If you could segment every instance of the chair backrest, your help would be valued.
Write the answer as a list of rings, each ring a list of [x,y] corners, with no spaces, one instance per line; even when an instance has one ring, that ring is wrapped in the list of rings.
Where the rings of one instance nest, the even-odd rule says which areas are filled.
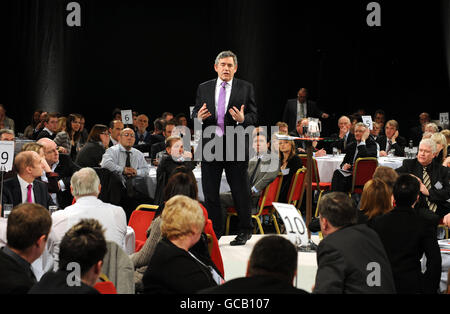
[[[374,173],[378,165],[378,161],[376,157],[366,157],[362,158],[358,158],[355,162],[353,170],[352,186],[351,193],[356,193],[361,194],[365,183],[372,179]]]
[[[301,202],[303,197],[305,186],[305,181],[306,169],[307,168],[303,167],[299,169],[298,169],[296,173],[292,178],[288,193],[288,204],[292,204],[295,206],[302,203]]]
[[[135,235],[136,240],[145,241],[147,237],[146,236],[146,232],[152,221],[159,206],[155,205],[141,204],[132,212],[128,225],[134,229]]]
[[[206,223],[205,224],[204,231],[208,238],[208,248],[210,255],[212,261],[213,261],[217,268],[221,273],[223,278],[225,277],[223,262],[219,246],[218,240],[214,231],[211,219],[207,219]]]
[[[259,201],[259,210],[258,215],[260,215],[265,207],[270,206],[272,206],[272,203],[278,201],[278,199],[282,183],[283,178],[283,174],[279,173],[275,179],[268,185],[266,187],[261,194]]]
[[[313,165],[312,174],[312,181],[310,182],[314,182],[318,185],[319,185],[320,179],[318,171],[317,161],[313,156],[312,161],[312,167]],[[301,158],[303,167],[307,168],[307,156],[308,155],[302,154],[297,155]]]

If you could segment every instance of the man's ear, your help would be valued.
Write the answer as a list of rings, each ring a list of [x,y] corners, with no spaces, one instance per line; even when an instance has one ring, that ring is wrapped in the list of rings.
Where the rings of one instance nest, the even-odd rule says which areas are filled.
[[[246,277],[249,277],[249,271],[250,263],[250,259],[247,263]]]
[[[72,184],[70,187],[71,195],[74,196],[73,193],[73,189]]]
[[[102,264],[103,266],[103,261],[101,260],[97,262],[94,266],[94,271],[96,275],[100,275],[101,274]]]

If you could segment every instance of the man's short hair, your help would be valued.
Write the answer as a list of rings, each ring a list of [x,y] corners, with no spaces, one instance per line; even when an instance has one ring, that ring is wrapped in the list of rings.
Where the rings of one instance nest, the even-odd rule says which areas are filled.
[[[52,224],[52,220],[48,210],[39,204],[33,203],[24,203],[14,207],[9,216],[8,215],[7,232],[7,241],[9,247],[22,251],[34,245],[43,234],[48,237]]]
[[[398,174],[393,168],[385,166],[378,166],[375,170],[374,174],[373,175],[373,179],[377,178],[381,180],[386,183],[391,190],[392,190],[395,183],[398,178]]]
[[[423,144],[426,145],[430,146],[432,152],[434,155],[437,151],[437,146],[435,141],[434,141],[430,138],[425,138],[420,141],[419,146]]]
[[[395,127],[396,130],[399,130],[399,123],[395,120],[390,120],[386,122],[385,125],[388,126],[386,125],[390,125],[394,127]]]
[[[13,130],[9,129],[0,129],[0,139],[2,138],[3,134],[10,134],[15,137],[15,134]]]
[[[58,114],[60,113],[54,112],[50,113],[48,113],[45,117],[44,122],[47,123],[48,123],[51,118],[59,118],[60,115]]]
[[[331,225],[337,228],[343,227],[357,223],[357,210],[353,202],[348,195],[342,192],[332,192],[325,195],[321,200],[319,204],[319,213],[321,217],[325,218],[329,221]]]
[[[439,132],[439,128],[436,123],[430,122],[432,123],[427,123],[425,127],[425,128],[430,127],[435,131],[433,132]]]
[[[396,206],[402,206],[411,207],[417,199],[420,189],[420,184],[417,178],[409,174],[401,174],[394,185],[393,192],[394,197]]]
[[[282,278],[291,283],[297,269],[297,260],[298,254],[294,245],[288,240],[280,236],[273,235],[264,237],[257,242],[254,247],[250,256],[248,270],[248,276],[263,275],[274,275]]]
[[[355,124],[355,129],[358,127],[364,127],[366,130],[367,126],[362,122],[359,122]]]
[[[158,119],[155,119],[153,124],[154,126],[155,131],[161,131],[165,130],[166,123],[165,119],[161,118],[156,118]]]
[[[176,126],[176,122],[174,120],[170,120],[166,122],[165,122],[163,126],[163,129],[161,130],[166,131],[166,127],[169,125],[173,125],[174,127]]]
[[[66,271],[68,263],[76,262],[80,267],[81,277],[94,265],[99,261],[103,260],[107,250],[106,242],[103,228],[99,221],[95,219],[83,219],[67,231],[60,244],[59,259],[59,269]]]
[[[124,123],[120,120],[112,120],[109,125],[109,126],[110,129],[114,129],[114,125],[117,123]]]
[[[99,194],[99,188],[100,180],[95,170],[89,167],[86,167],[79,170],[73,174],[70,181],[72,189],[72,193],[74,197],[78,197],[88,195],[95,195]]]
[[[237,57],[232,51],[221,51],[217,56],[215,60],[215,64],[218,65],[220,60],[225,58],[232,57],[234,62],[234,64],[235,68],[238,64]]]
[[[24,152],[20,152],[15,156],[14,161],[14,166],[18,173],[23,173],[26,167],[30,167],[33,166],[34,157],[34,153],[30,151],[22,151]]]

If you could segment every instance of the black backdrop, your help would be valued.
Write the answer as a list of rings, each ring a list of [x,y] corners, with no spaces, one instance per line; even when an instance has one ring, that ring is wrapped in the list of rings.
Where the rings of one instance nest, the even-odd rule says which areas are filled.
[[[317,100],[324,110],[335,115],[325,124],[336,129],[336,121],[340,114],[350,114],[360,107],[371,113],[379,108],[385,109],[388,117],[399,120],[401,131],[417,122],[419,112],[428,111],[437,120],[439,112],[449,111],[449,86],[446,44],[448,21],[448,1],[377,1],[381,6],[381,27],[369,27],[366,23],[368,1],[301,1],[223,0],[167,1],[107,0],[80,0],[82,25],[78,27],[67,27],[66,22],[68,0],[0,0],[0,102],[6,105],[8,115],[15,119],[19,132],[28,124],[32,111],[37,108],[64,113],[79,112],[85,114],[88,125],[109,122],[113,108],[131,109],[149,114],[151,121],[165,111],[187,113],[195,98],[196,87],[201,82],[214,77],[213,63],[218,51],[230,49],[238,55],[239,66],[236,76],[254,83],[261,124],[271,125],[280,120],[287,98],[294,98],[299,87],[309,87],[311,98]]]

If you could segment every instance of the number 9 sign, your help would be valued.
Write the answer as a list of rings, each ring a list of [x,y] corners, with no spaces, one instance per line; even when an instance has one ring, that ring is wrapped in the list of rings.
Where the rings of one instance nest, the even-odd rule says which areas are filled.
[[[14,157],[14,142],[12,141],[0,141],[0,171],[4,171],[6,172],[12,170],[13,161]]]

